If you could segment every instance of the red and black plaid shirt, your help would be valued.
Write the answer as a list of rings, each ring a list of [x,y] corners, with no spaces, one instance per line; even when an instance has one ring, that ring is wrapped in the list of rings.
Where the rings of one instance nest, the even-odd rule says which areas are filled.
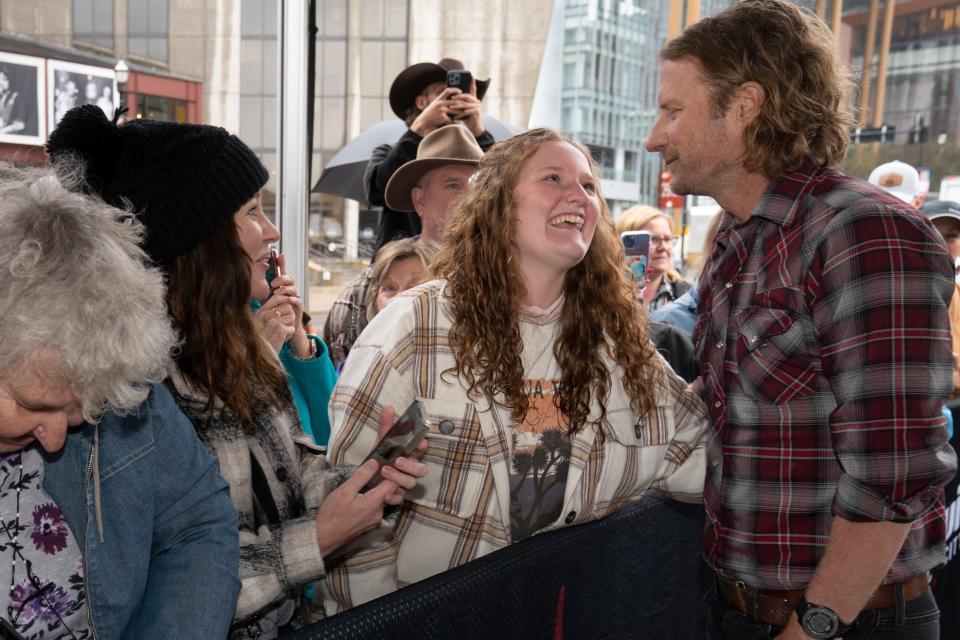
[[[705,555],[715,569],[758,588],[802,589],[810,580],[828,542],[834,514],[852,521],[913,522],[913,528],[884,581],[896,583],[943,563],[945,526],[942,488],[954,474],[957,459],[947,442],[941,407],[951,390],[951,344],[947,308],[953,288],[953,265],[936,230],[916,211],[868,183],[810,165],[772,183],[751,216],[743,225],[727,215],[704,275],[695,337],[715,432],[707,458]]]

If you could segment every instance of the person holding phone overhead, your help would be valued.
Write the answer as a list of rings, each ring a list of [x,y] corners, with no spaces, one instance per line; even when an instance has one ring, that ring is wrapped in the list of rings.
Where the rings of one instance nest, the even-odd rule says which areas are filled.
[[[647,311],[652,311],[678,298],[690,289],[691,284],[683,279],[673,266],[673,250],[679,238],[673,231],[673,220],[659,209],[645,205],[636,205],[626,210],[616,221],[616,228],[618,235],[630,231],[646,231],[650,233],[650,250],[646,282],[636,281],[635,289]]]
[[[190,418],[201,441],[217,459],[239,517],[241,591],[237,603],[232,637],[274,638],[284,626],[298,626],[303,617],[297,601],[302,586],[325,577],[325,562],[345,543],[380,524],[385,505],[395,504],[425,471],[424,465],[404,457],[379,471],[385,480],[372,491],[361,493],[363,487],[379,470],[373,461],[357,469],[333,467],[301,429],[287,382],[275,352],[257,331],[249,303],[253,286],[264,280],[269,261],[270,225],[262,209],[260,190],[267,181],[267,171],[246,144],[219,127],[138,120],[116,127],[96,107],[85,106],[69,111],[48,140],[47,149],[58,169],[71,157],[84,161],[86,185],[107,201],[129,206],[146,227],[145,250],[168,278],[167,307],[181,343],[168,367],[165,383],[179,408]],[[392,425],[394,410],[385,406],[380,417],[384,429]]]
[[[462,62],[452,58],[443,58],[439,63],[423,62],[407,66],[394,80],[389,91],[389,101],[392,111],[407,124],[408,129],[395,144],[380,145],[374,150],[364,175],[364,185],[369,205],[382,207],[376,247],[377,251],[386,243],[399,238],[417,236],[421,231],[421,220],[413,211],[401,212],[391,208],[385,197],[387,185],[394,172],[406,163],[416,159],[419,144],[425,136],[443,126],[457,122],[468,129],[484,152],[495,143],[494,138],[485,128],[480,117],[480,104],[490,84],[490,80],[477,80],[465,69]],[[448,86],[448,76],[452,70],[459,83],[471,78],[471,85]]]
[[[700,501],[704,474],[705,408],[657,354],[623,264],[622,250],[599,186],[598,171],[587,150],[550,129],[534,129],[496,144],[483,158],[447,229],[447,241],[432,269],[439,278],[397,296],[375,316],[355,344],[332,396],[332,461],[355,464],[365,459],[378,437],[376,406],[421,403],[427,426],[427,476],[403,503],[397,526],[386,542],[328,561],[329,579],[322,584],[327,612],[351,607],[544,531],[601,518],[654,487],[682,500]]]

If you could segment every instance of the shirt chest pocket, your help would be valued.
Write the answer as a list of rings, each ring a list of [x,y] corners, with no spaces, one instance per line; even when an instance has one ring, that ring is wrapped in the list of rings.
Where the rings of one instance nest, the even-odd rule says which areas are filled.
[[[420,399],[428,425],[427,439],[428,447],[421,460],[428,468],[428,474],[418,481],[417,487],[406,494],[408,499],[418,505],[466,519],[474,515],[482,492],[489,466],[488,452],[483,440],[479,419],[475,406],[471,403],[436,399]]]
[[[608,423],[604,428],[604,453],[596,499],[598,507],[610,503],[616,505],[636,494],[647,489],[665,464],[665,457],[672,455],[668,447],[676,431],[674,407],[659,404],[643,417],[639,419],[630,409],[608,413]]]
[[[799,396],[811,395],[814,391],[815,371],[813,360],[807,351],[803,323],[792,313],[782,309],[760,308],[748,308],[741,312],[736,332],[735,355],[740,380],[745,394],[765,399],[773,404],[783,404]]]

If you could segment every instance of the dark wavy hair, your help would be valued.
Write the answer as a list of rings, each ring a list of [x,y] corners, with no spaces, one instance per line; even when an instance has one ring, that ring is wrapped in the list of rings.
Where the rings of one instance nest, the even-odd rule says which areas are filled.
[[[289,393],[284,372],[257,330],[250,306],[251,279],[250,260],[240,243],[236,225],[231,221],[223,225],[208,239],[185,254],[174,259],[167,269],[168,279],[167,304],[174,325],[182,337],[182,346],[174,355],[178,366],[189,383],[208,396],[207,411],[214,413],[216,398],[249,429],[255,418],[275,407],[287,405]]]
[[[522,133],[497,144],[485,154],[447,230],[447,243],[434,264],[434,273],[447,280],[454,322],[449,337],[456,361],[456,368],[443,372],[458,374],[465,383],[472,398],[501,394],[515,421],[523,420],[530,403],[523,391],[522,344],[519,325],[521,303],[525,295],[525,285],[517,263],[514,189],[522,166],[546,142],[570,143],[584,154],[599,184],[597,168],[586,149],[553,130],[541,128]],[[613,220],[599,192],[600,213],[594,237],[585,258],[566,273],[560,334],[552,349],[561,369],[561,386],[553,401],[567,419],[570,434],[585,426],[594,393],[602,410],[595,424],[605,422],[607,401],[614,379],[603,358],[606,353],[623,368],[623,384],[636,414],[643,415],[654,408],[656,385],[664,383],[664,372],[652,342],[648,326],[628,278],[620,244],[614,232]]]
[[[763,86],[766,96],[760,112],[744,133],[747,149],[743,165],[749,170],[762,173],[772,180],[799,167],[810,157],[821,167],[834,166],[844,158],[849,141],[849,129],[853,121],[845,99],[852,86],[849,74],[839,60],[834,39],[826,25],[811,13],[783,0],[742,0],[725,10],[691,25],[679,36],[665,45],[660,54],[661,59],[673,61],[692,57],[697,63],[704,81],[710,87],[712,116],[719,117],[725,113],[737,88],[750,80]]]

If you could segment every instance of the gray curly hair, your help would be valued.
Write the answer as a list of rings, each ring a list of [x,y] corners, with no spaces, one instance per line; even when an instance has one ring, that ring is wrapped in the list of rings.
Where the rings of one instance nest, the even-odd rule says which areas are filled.
[[[144,230],[133,216],[91,197],[73,192],[82,176],[81,166],[58,165],[59,178],[49,170],[20,168],[0,163],[0,309],[0,379],[18,365],[36,366],[47,375],[66,382],[81,403],[85,420],[95,421],[106,411],[125,413],[136,409],[146,398],[151,383],[162,381],[171,350],[178,340],[166,313],[162,272],[147,266],[147,256],[139,246]]]

